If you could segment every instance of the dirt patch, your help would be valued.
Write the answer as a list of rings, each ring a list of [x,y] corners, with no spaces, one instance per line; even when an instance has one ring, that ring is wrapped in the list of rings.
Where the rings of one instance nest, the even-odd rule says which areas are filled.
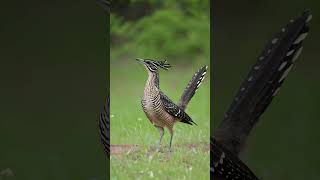
[[[143,147],[139,145],[136,145],[124,144],[122,145],[110,145],[111,153],[113,155],[129,154],[133,152],[135,152],[142,149]],[[192,151],[195,151],[201,149],[201,151],[205,152],[209,152],[210,150],[210,144],[202,143],[198,143],[200,144],[179,144],[174,148],[185,147],[186,147]],[[151,152],[152,151],[154,151],[157,149],[154,147],[150,147]],[[166,146],[161,149],[167,148]]]
[[[201,150],[205,152],[209,152],[210,150],[210,144],[200,143],[202,144],[188,144],[184,145],[186,146],[191,150],[201,149]]]
[[[139,147],[138,145],[132,145],[126,144],[128,145],[110,145],[111,154],[115,155],[122,154],[128,154],[132,152],[136,151],[140,148]]]

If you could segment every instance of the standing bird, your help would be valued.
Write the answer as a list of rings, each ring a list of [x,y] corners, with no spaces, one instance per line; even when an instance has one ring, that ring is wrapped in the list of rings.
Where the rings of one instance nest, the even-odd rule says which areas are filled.
[[[135,59],[144,65],[148,73],[148,78],[144,89],[144,93],[142,98],[141,103],[143,110],[150,121],[159,131],[160,135],[159,144],[158,142],[157,151],[161,150],[160,149],[161,143],[164,133],[165,126],[169,131],[170,135],[170,140],[169,149],[170,153],[172,149],[171,149],[173,134],[173,127],[176,122],[180,122],[185,123],[191,125],[196,124],[184,110],[200,85],[204,78],[207,70],[207,66],[203,67],[197,71],[189,82],[186,88],[179,101],[178,105],[174,104],[160,89],[159,84],[159,77],[158,68],[161,68],[167,70],[172,66],[166,62],[168,61],[157,61],[149,59],[140,59]]]
[[[247,77],[243,82],[238,92],[220,125],[214,132],[214,136],[211,140],[211,171],[213,178],[218,180],[237,179],[250,179],[254,180],[258,179],[245,164],[238,159],[239,154],[242,150],[249,134],[252,129],[278,92],[286,77],[292,68],[294,63],[302,51],[302,43],[308,34],[309,28],[306,23],[312,19],[311,13],[307,10],[300,16],[290,21],[286,26],[282,27],[280,32],[276,33],[263,50],[256,63],[252,68]]]

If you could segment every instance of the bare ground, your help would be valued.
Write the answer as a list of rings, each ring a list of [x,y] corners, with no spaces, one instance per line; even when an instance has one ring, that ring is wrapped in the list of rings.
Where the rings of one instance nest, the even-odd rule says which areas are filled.
[[[139,151],[140,150],[143,148],[141,145],[126,144],[122,144],[120,145],[110,145],[111,153],[111,155],[117,155],[128,154]],[[200,150],[204,152],[206,152],[210,151],[210,144],[200,143],[198,144],[178,144],[173,147],[176,148],[183,148],[185,147],[192,151],[195,151]],[[153,146],[149,148],[149,151],[156,151],[156,147]],[[161,148],[161,151],[165,151],[168,147],[165,146]]]

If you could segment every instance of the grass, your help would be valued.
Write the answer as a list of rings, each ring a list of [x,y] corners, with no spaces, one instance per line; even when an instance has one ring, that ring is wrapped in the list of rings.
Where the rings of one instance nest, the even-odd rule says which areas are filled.
[[[111,155],[111,179],[148,179],[152,178],[157,179],[209,179],[209,168],[210,156],[208,150],[210,131],[210,81],[209,76],[205,79],[200,88],[191,101],[186,111],[199,126],[192,126],[181,123],[175,124],[173,143],[173,153],[170,155],[168,151],[169,137],[168,131],[166,129],[162,145],[162,152],[157,153],[153,150],[159,138],[159,134],[156,128],[149,122],[141,108],[140,101],[143,91],[147,73],[143,66],[132,60],[111,63],[111,82],[110,86],[111,100],[111,144],[130,144],[139,145],[139,149],[131,153],[116,155]],[[206,63],[199,61],[188,67],[172,63],[172,67],[168,72],[160,71],[160,88],[166,94],[176,103],[194,73]],[[193,148],[188,147],[192,144]]]

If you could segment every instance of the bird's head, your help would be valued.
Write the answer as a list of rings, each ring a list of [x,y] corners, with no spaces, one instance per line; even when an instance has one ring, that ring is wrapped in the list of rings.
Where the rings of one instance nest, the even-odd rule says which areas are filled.
[[[158,61],[150,59],[146,59],[136,58],[136,60],[144,65],[148,72],[152,73],[156,73],[157,72],[159,67],[163,69],[168,70],[171,66],[166,60],[162,61]]]

